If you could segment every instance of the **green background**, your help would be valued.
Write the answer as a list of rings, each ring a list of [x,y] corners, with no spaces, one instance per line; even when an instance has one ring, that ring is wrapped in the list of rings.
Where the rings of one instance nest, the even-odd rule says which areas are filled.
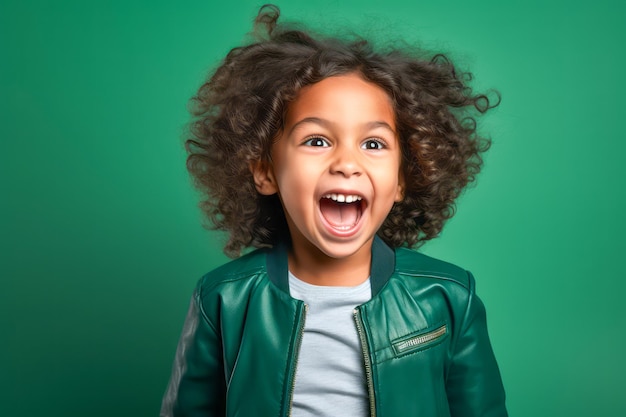
[[[187,118],[186,103],[214,64],[245,37],[260,1],[219,2],[11,1],[0,4],[0,179],[1,183],[0,380],[0,415],[9,417],[36,416],[157,416],[185,312],[196,279],[226,259],[221,253],[222,235],[202,229],[196,196],[185,171],[181,137]],[[624,188],[625,121],[626,7],[616,1],[479,2],[443,1],[307,0],[280,3],[285,18],[310,21],[322,30],[344,25],[369,35],[401,36],[435,50],[444,50],[475,73],[477,88],[497,87],[503,97],[502,105],[480,123],[495,141],[477,185],[462,197],[457,214],[440,238],[423,247],[425,252],[462,265],[477,275],[479,293],[487,305],[492,339],[503,374],[511,416],[626,416],[626,319],[624,253],[626,195]]]

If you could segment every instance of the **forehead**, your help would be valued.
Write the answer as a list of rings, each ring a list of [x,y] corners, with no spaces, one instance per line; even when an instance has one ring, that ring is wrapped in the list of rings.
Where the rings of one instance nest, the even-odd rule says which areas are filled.
[[[333,121],[337,123],[355,124],[362,123],[382,122],[391,126],[395,131],[395,114],[391,99],[387,93],[379,86],[365,80],[357,74],[348,74],[337,76],[329,77],[317,83],[302,88],[294,100],[287,107],[286,127],[306,118],[321,118]]]

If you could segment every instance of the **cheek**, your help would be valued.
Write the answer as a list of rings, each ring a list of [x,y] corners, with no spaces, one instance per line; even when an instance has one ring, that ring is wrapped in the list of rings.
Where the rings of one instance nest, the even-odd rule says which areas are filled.
[[[377,170],[373,174],[374,181],[377,181],[381,187],[385,187],[390,193],[396,193],[398,187],[403,184],[402,175],[400,168],[397,164],[389,163],[381,163],[377,165]]]
[[[316,170],[314,165],[302,159],[293,158],[281,167],[279,180],[287,189],[282,191],[292,192],[299,190],[308,190],[312,187],[314,187],[315,181],[320,175],[319,171]]]
[[[311,194],[314,187],[314,185],[311,178],[316,178],[314,174],[309,175],[308,171],[293,169],[285,169],[280,174],[277,180],[280,195],[284,203],[291,209],[302,206]]]
[[[404,196],[404,188],[402,178],[400,175],[394,175],[392,170],[388,170],[387,172],[381,174],[380,179],[385,181],[381,181],[382,191],[386,201],[392,205],[396,202],[398,202],[402,200]]]

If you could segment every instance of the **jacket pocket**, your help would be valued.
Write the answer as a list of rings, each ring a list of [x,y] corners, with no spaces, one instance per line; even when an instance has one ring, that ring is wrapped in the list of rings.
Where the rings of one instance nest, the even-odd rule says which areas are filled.
[[[442,342],[447,337],[448,329],[447,324],[440,325],[416,332],[392,341],[392,345],[396,356],[400,356],[430,348]]]

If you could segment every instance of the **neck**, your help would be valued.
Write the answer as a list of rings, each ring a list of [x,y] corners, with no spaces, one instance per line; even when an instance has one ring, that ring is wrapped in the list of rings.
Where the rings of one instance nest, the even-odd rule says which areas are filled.
[[[371,241],[356,253],[348,257],[338,259],[330,257],[315,248],[300,248],[295,246],[290,250],[288,263],[290,271],[299,279],[310,284],[322,286],[355,286],[364,282],[370,276],[371,252]]]

